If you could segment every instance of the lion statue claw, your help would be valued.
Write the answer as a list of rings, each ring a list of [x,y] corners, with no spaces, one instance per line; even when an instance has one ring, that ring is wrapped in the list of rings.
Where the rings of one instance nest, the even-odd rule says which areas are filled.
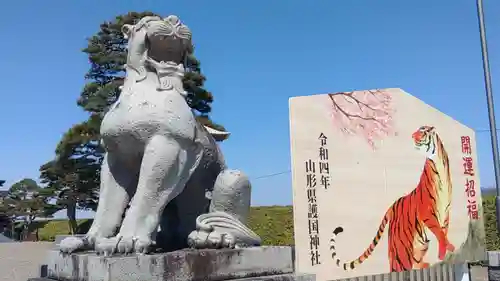
[[[251,186],[247,177],[239,171],[227,169],[216,140],[229,134],[205,127],[198,122],[187,103],[182,81],[185,56],[191,45],[191,31],[175,16],[171,15],[163,19],[158,17],[144,17],[136,25],[124,25],[122,30],[128,40],[128,49],[125,80],[120,97],[104,116],[100,131],[105,152],[101,170],[100,197],[93,224],[84,238],[68,237],[60,243],[60,252],[70,253],[80,250],[93,250],[104,255],[134,253],[148,253],[155,248],[170,251],[190,246],[194,248],[229,248],[260,245],[261,239],[245,225],[249,210]]]

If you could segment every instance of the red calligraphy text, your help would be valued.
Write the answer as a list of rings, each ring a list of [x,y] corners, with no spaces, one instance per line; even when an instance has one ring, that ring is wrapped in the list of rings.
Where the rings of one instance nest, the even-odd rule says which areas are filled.
[[[468,136],[463,136],[461,137],[461,141],[462,153],[465,154],[470,155],[472,152],[471,148],[471,144],[470,137]]]
[[[463,157],[463,161],[464,173],[465,175],[474,176],[474,172],[473,161],[472,157],[468,156],[467,157]]]

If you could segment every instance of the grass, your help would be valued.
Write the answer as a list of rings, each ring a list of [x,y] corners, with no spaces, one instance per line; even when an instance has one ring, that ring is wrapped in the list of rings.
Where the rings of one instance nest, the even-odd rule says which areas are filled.
[[[262,237],[264,245],[293,245],[293,215],[291,206],[268,206],[266,207],[252,207],[249,219],[249,227]],[[500,250],[500,238],[496,229],[495,206],[495,196],[488,195],[483,198],[484,221],[485,223],[486,246],[488,250]],[[34,228],[39,227],[39,239],[47,241],[53,241],[56,235],[65,234],[69,234],[69,228],[67,220],[54,220],[46,222],[39,222]],[[79,233],[85,233],[91,223],[91,220],[79,220]]]

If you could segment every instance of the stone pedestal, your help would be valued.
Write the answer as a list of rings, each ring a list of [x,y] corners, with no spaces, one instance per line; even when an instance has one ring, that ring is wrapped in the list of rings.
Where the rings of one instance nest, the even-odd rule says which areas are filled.
[[[174,280],[183,281],[261,280],[299,280],[304,281],[315,280],[314,275],[294,275],[293,249],[289,247],[252,247],[254,248],[211,250],[185,250],[159,254],[145,255],[114,256],[110,257],[99,256],[93,253],[88,253],[65,255],[56,250],[50,251],[48,262],[48,278],[55,280],[74,281],[166,281]]]

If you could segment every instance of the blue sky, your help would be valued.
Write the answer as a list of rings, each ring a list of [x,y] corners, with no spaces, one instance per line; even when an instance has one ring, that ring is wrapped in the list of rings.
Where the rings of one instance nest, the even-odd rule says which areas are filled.
[[[192,29],[197,56],[202,61],[202,70],[208,79],[206,85],[215,95],[212,118],[232,131],[232,137],[222,145],[230,167],[244,170],[253,180],[253,205],[290,204],[292,199],[290,169],[288,110],[288,97],[360,89],[400,87],[470,127],[476,129],[487,129],[488,125],[475,1],[470,0],[412,1],[385,0],[313,1],[285,0],[279,1],[175,1],[131,0],[31,1],[8,1],[2,5],[5,12],[0,19],[0,29],[3,39],[0,45],[3,108],[0,112],[2,159],[0,163],[0,178],[8,180],[6,186],[24,177],[38,178],[38,167],[53,157],[56,144],[68,128],[86,118],[86,114],[75,103],[84,84],[84,75],[89,67],[87,57],[80,50],[86,46],[86,39],[97,31],[100,23],[122,13],[149,10],[165,15],[176,14]],[[494,14],[500,9],[499,1],[485,0],[485,6],[493,84],[500,79],[500,17]],[[482,186],[492,186],[494,181],[489,133],[477,133]],[[277,172],[281,175],[261,178]]]

